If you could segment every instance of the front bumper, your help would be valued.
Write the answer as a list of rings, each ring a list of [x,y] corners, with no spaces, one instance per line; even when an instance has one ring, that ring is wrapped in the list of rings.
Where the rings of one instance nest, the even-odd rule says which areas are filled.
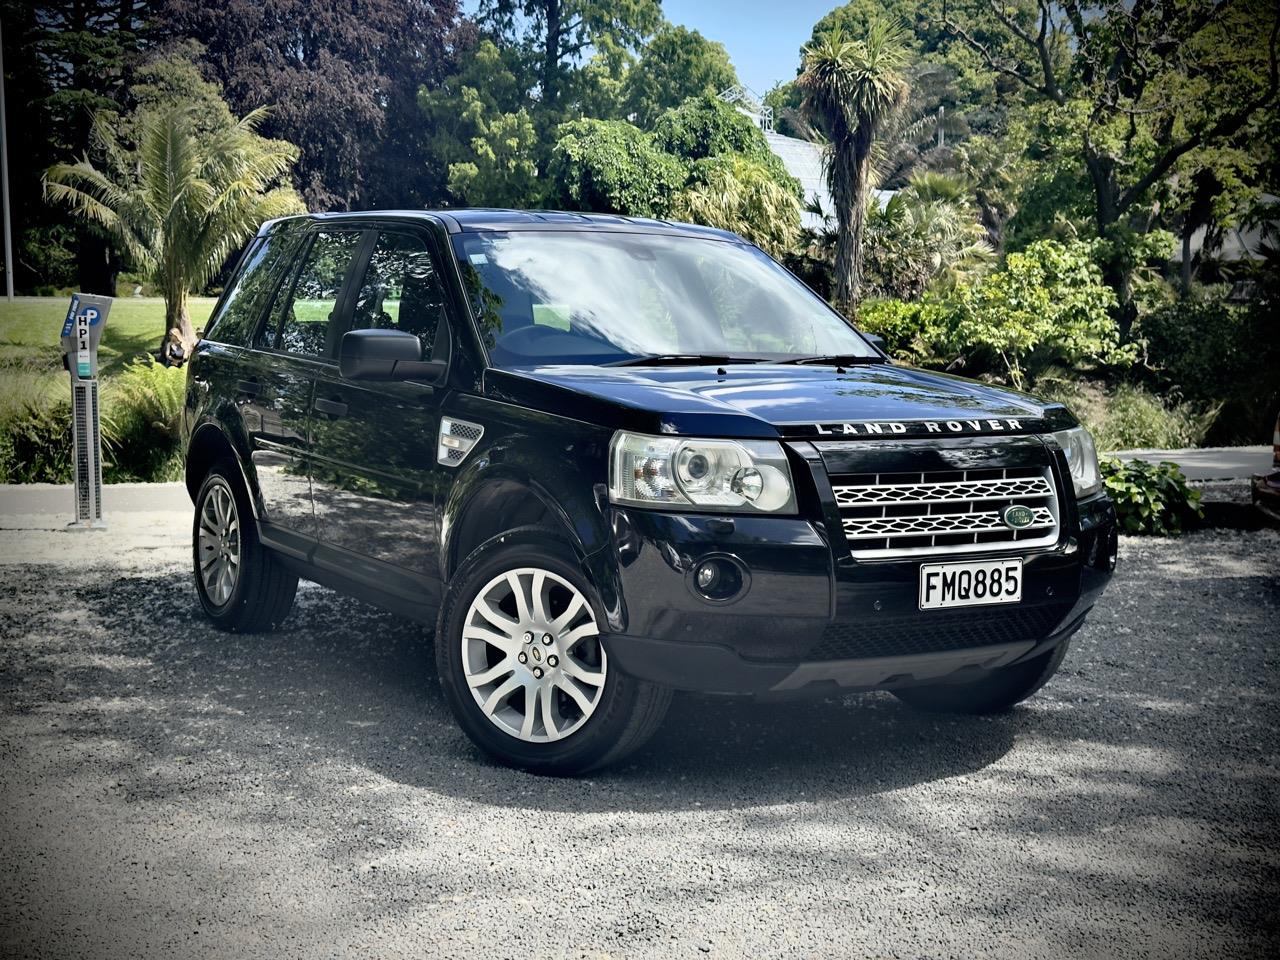
[[[736,694],[889,688],[957,679],[1039,655],[1071,635],[1102,592],[1114,567],[1117,536],[1114,509],[1105,496],[1079,502],[1057,545],[1023,554],[1023,601],[1016,605],[933,611],[918,610],[918,566],[939,556],[875,561],[855,561],[822,519],[747,517],[726,518],[617,508],[612,511],[614,546],[606,600],[615,629],[609,640],[609,655],[627,674],[677,689]],[[699,563],[710,557],[732,558],[749,574],[745,590],[732,602],[712,603],[699,595],[692,578]],[[1007,549],[964,555],[964,561],[1011,555]]]

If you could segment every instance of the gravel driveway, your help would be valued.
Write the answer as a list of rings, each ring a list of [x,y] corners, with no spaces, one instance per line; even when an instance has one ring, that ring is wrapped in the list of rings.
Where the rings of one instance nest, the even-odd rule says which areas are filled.
[[[1123,540],[1118,576],[1053,683],[1029,704],[1002,718],[956,719],[918,715],[885,695],[770,705],[678,698],[660,735],[628,765],[582,781],[545,779],[496,768],[480,758],[449,718],[433,676],[430,639],[419,627],[309,585],[282,632],[252,637],[218,635],[201,621],[187,570],[187,515],[140,511],[105,535],[42,531],[40,518],[0,518],[0,626],[0,955],[64,957],[795,956],[905,957],[1260,956],[1278,938],[1280,537],[1275,531],[1195,534],[1177,542]]]

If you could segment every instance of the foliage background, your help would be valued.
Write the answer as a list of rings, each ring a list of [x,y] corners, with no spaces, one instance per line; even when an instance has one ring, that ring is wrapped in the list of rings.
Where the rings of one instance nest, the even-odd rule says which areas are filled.
[[[1266,441],[1279,403],[1280,113],[1277,109],[1277,12],[1272,0],[1151,0],[1145,3],[1042,4],[1033,0],[854,0],[836,5],[812,27],[813,45],[838,36],[858,43],[890,24],[906,95],[875,129],[872,184],[892,196],[867,204],[856,243],[865,267],[857,323],[882,335],[901,360],[1025,388],[1069,404],[1096,432],[1101,448]],[[819,227],[800,229],[805,198],[754,124],[715,95],[738,80],[728,52],[716,39],[666,21],[659,0],[481,0],[464,10],[451,0],[2,0],[9,128],[23,149],[10,151],[18,289],[26,293],[159,291],[153,273],[105,230],[46,200],[43,179],[56,164],[107,163],[109,151],[93,128],[108,129],[126,162],[143,140],[145,117],[176,105],[197,119],[197,139],[267,106],[258,134],[293,151],[288,183],[309,210],[476,205],[585,209],[692,220],[737,231],[791,268],[824,297],[835,296],[838,250],[853,218],[817,209]],[[23,311],[5,308],[0,359],[5,381],[0,448],[47,476],[61,469],[40,445],[60,429],[57,401],[21,385],[47,377],[48,351],[26,352]],[[134,364],[126,373],[140,414],[126,433],[160,452],[121,470],[165,472],[161,375]],[[781,134],[819,141],[830,119],[794,81],[763,93]],[[1234,230],[1259,231],[1263,241],[1244,260],[1227,255]],[[215,295],[224,283],[230,256],[194,294]],[[121,343],[116,372],[151,343]]]

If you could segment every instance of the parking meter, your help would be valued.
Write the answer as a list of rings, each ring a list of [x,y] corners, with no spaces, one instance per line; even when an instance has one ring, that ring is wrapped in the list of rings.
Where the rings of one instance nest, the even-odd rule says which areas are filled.
[[[101,439],[98,382],[98,348],[112,301],[109,297],[74,294],[61,333],[64,364],[70,374],[72,394],[72,426],[75,520],[68,526],[73,529],[91,529],[105,527],[102,515]]]

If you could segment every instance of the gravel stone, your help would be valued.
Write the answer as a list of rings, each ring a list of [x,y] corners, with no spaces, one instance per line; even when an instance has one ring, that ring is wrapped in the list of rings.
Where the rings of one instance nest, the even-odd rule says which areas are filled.
[[[1278,939],[1280,533],[1202,531],[1174,541],[1122,539],[1118,575],[1050,686],[1007,716],[972,718],[918,715],[885,694],[775,704],[681,696],[652,744],[623,766],[586,779],[541,778],[490,765],[452,723],[434,678],[430,636],[421,627],[307,584],[282,631],[257,637],[218,634],[201,619],[190,577],[185,516],[137,513],[105,535],[0,529],[0,955],[34,957],[758,957],[1249,957],[1268,954]]]

